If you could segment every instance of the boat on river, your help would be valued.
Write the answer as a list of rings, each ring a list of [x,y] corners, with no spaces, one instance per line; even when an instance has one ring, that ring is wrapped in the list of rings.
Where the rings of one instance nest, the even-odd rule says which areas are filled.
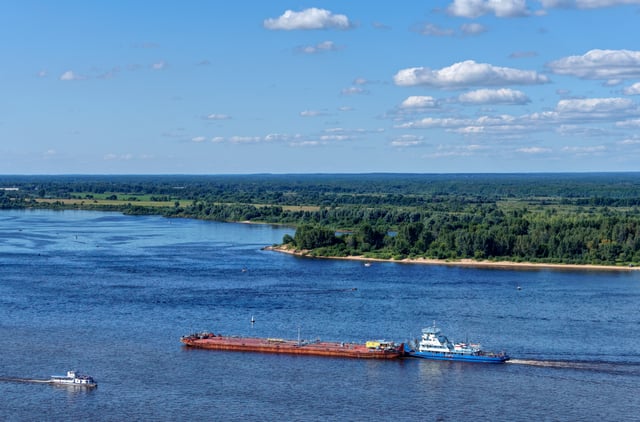
[[[97,387],[97,383],[91,376],[79,374],[75,371],[67,371],[67,375],[52,375],[48,383],[63,385],[68,386],[75,386],[91,388]]]
[[[420,341],[415,345],[415,349],[409,348],[406,349],[406,354],[411,357],[440,360],[455,361],[464,361],[488,363],[503,363],[511,358],[504,352],[497,353],[484,351],[479,344],[463,343],[452,343],[441,331],[434,323],[434,325],[423,329]]]
[[[261,338],[218,335],[208,332],[202,332],[181,337],[181,342],[189,347],[225,351],[254,352],[320,356],[331,357],[343,357],[365,359],[396,359],[405,355],[404,343],[398,344],[390,341],[380,340],[372,340],[364,343],[328,342],[317,340],[313,341],[305,340],[289,340],[277,338]]]

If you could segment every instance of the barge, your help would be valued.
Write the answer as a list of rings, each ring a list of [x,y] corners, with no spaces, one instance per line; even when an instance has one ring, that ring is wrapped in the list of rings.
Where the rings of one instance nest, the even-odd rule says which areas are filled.
[[[188,347],[225,351],[252,352],[333,357],[340,357],[366,359],[396,359],[405,355],[404,343],[397,344],[393,342],[381,340],[374,340],[363,343],[327,342],[323,341],[291,340],[276,338],[260,338],[217,335],[209,332],[202,332],[181,337],[181,342]]]

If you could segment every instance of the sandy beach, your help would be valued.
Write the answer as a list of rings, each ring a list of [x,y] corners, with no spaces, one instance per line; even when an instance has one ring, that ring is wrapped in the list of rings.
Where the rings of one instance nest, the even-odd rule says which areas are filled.
[[[458,266],[504,269],[521,269],[525,270],[534,269],[580,270],[591,271],[634,271],[640,269],[640,267],[630,266],[599,265],[577,264],[564,264],[542,263],[500,261],[490,261],[486,260],[480,261],[471,259],[449,260],[444,260],[421,258],[412,259],[406,258],[401,260],[370,258],[362,256],[335,257],[325,256],[313,256],[313,258],[324,259],[331,259],[348,260],[370,262],[386,262],[410,264]],[[304,257],[307,256],[311,257],[308,250],[296,250],[280,246],[268,246],[263,249]]]

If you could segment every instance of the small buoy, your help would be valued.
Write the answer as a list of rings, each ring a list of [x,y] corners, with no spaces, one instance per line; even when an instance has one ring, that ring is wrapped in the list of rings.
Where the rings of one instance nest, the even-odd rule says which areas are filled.
[[[254,324],[255,323],[255,319],[252,315],[251,320],[251,324]]]
[[[522,287],[521,286],[517,286],[517,290],[522,290]]]

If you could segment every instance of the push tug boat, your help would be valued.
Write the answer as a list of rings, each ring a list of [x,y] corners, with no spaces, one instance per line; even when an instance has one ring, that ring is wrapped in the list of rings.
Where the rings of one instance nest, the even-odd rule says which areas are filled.
[[[498,353],[483,351],[479,344],[456,343],[452,343],[442,334],[440,329],[435,324],[431,327],[427,327],[422,330],[422,336],[415,350],[409,349],[404,351],[411,357],[430,359],[453,361],[464,361],[488,363],[503,363],[511,358],[504,352]]]
[[[275,338],[257,338],[216,335],[208,332],[203,332],[181,337],[181,342],[189,347],[226,351],[256,352],[286,354],[323,356],[330,357],[342,357],[366,359],[395,359],[405,355],[404,343],[398,344],[387,341],[368,341],[364,344],[356,343],[347,343],[298,340],[287,340]]]
[[[69,386],[75,386],[91,388],[97,387],[97,384],[94,379],[90,376],[77,374],[76,371],[68,371],[66,375],[52,375],[48,383]]]

